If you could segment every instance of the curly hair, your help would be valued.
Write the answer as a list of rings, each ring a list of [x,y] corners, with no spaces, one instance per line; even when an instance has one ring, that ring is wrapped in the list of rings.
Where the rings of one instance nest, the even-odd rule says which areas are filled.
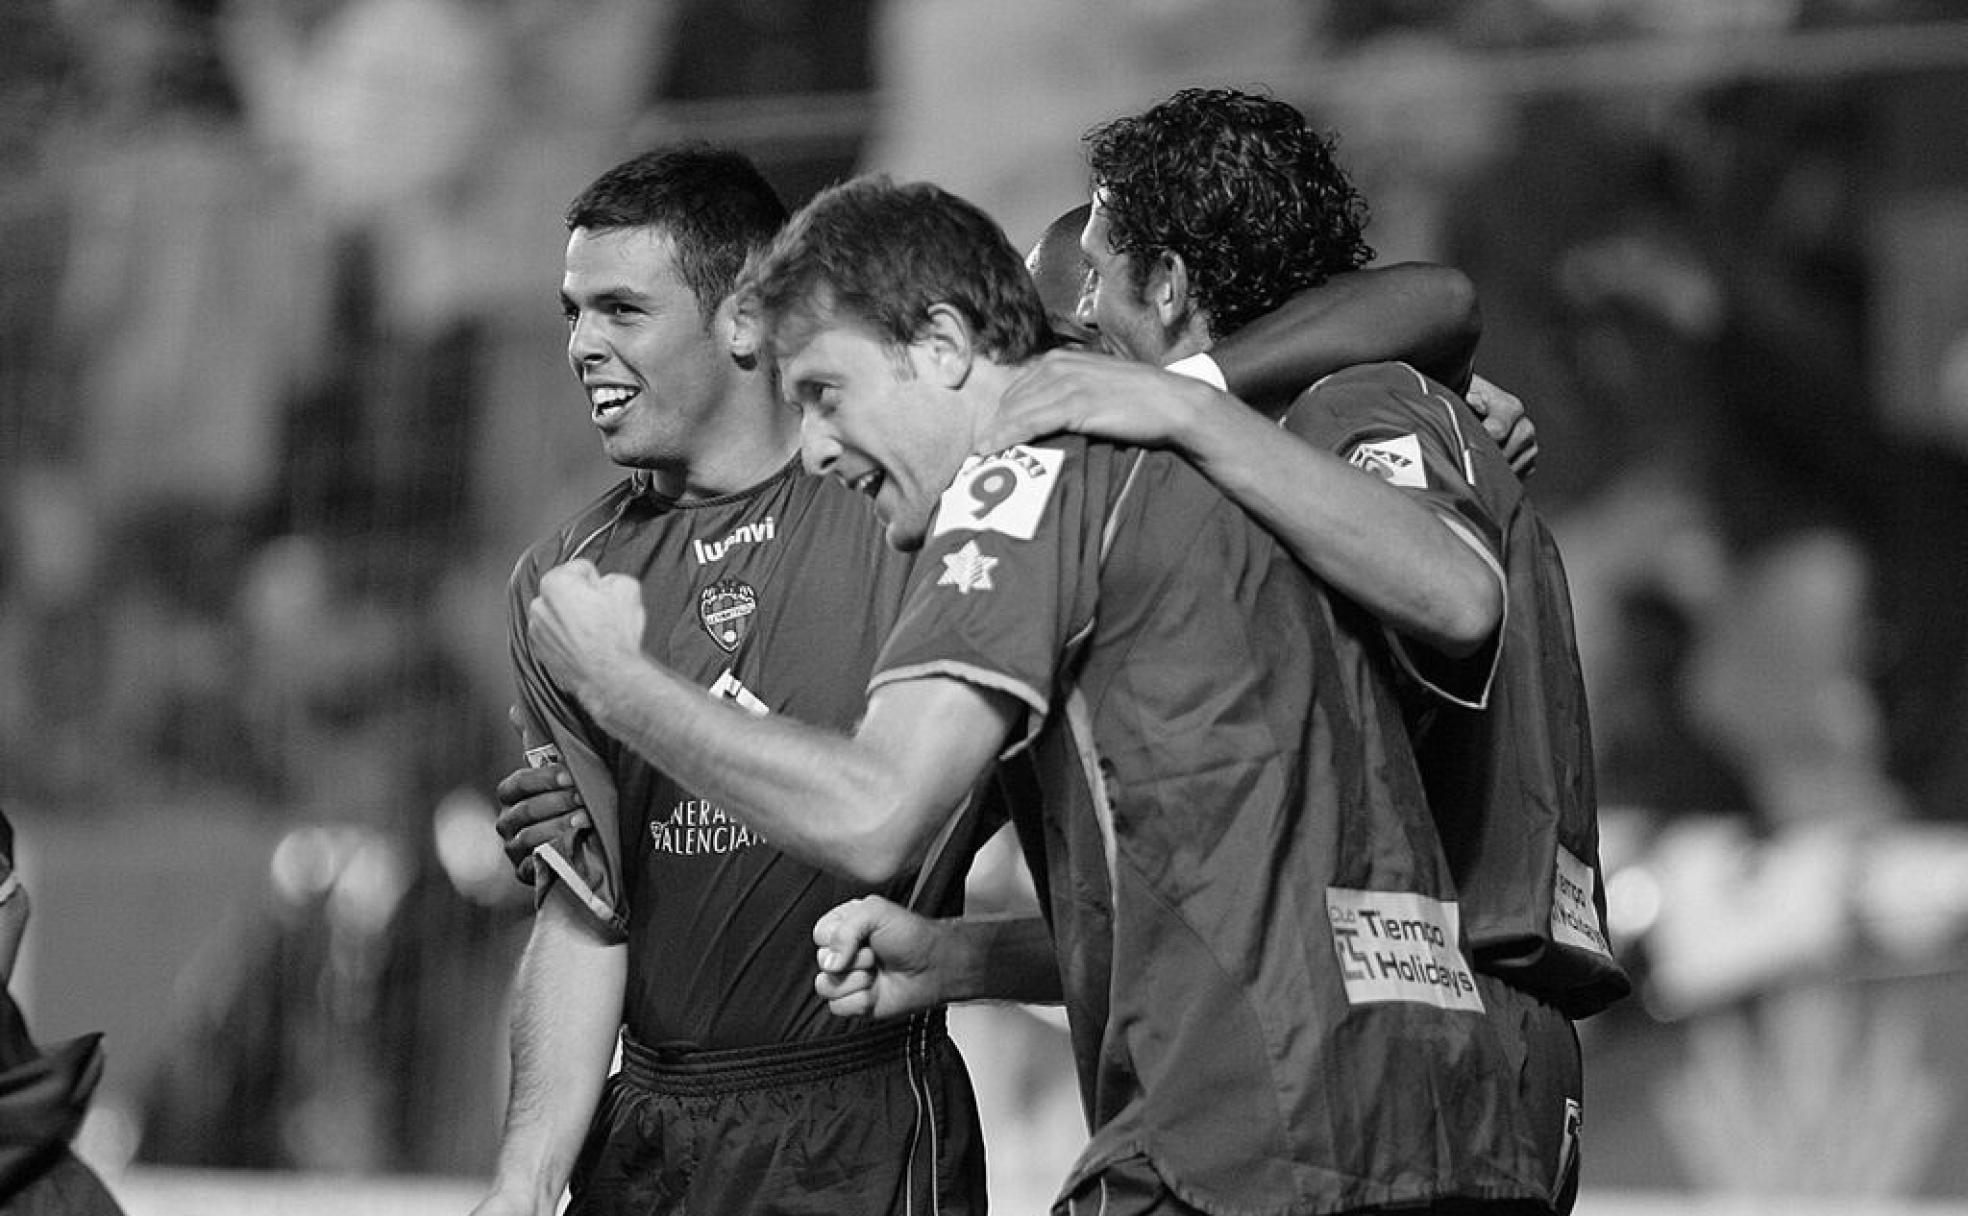
[[[673,241],[677,272],[690,289],[707,319],[732,290],[747,258],[768,243],[788,216],[783,202],[752,161],[735,150],[701,142],[687,142],[653,149],[614,166],[591,183],[569,205],[563,217],[567,228],[602,231],[646,227],[662,229]]]
[[[775,240],[747,269],[740,289],[753,297],[775,342],[823,316],[843,316],[866,326],[893,348],[905,347],[922,333],[934,304],[946,304],[957,310],[971,327],[979,352],[1005,363],[1019,363],[1043,349],[1051,339],[1043,305],[1019,255],[995,221],[969,202],[927,183],[896,184],[883,175],[865,175],[824,189],[796,213]]]
[[[1333,275],[1365,266],[1375,254],[1362,238],[1368,207],[1332,156],[1337,141],[1310,128],[1298,110],[1279,100],[1228,89],[1185,89],[1143,113],[1097,126],[1086,135],[1093,187],[1101,195],[1114,251],[1133,256],[1136,268],[1166,252],[1179,255],[1187,267],[1193,291],[1208,313],[1212,336],[1220,338]]]

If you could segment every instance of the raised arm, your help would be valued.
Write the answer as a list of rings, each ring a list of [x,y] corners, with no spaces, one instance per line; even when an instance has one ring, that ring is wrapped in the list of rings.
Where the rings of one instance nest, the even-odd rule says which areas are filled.
[[[885,882],[917,865],[952,812],[961,807],[1001,749],[1019,712],[1011,698],[956,679],[922,678],[881,685],[871,696],[865,717],[851,736],[828,731],[780,715],[756,716],[716,698],[646,656],[640,647],[645,617],[637,583],[624,575],[600,575],[591,563],[575,561],[546,572],[530,610],[529,631],[537,656],[604,729],[701,797],[714,801],[795,858],[871,884]]]
[[[1216,342],[1210,352],[1232,394],[1273,416],[1278,416],[1300,392],[1325,375],[1353,364],[1394,360],[1406,362],[1458,392],[1467,390],[1482,325],[1474,284],[1460,271],[1427,263],[1402,263],[1337,275]]]
[[[553,1216],[604,1087],[620,1025],[626,977],[626,947],[605,941],[594,924],[564,892],[556,892],[539,907],[515,979],[511,1033],[512,1075],[509,1104],[491,1190],[472,1216]]]

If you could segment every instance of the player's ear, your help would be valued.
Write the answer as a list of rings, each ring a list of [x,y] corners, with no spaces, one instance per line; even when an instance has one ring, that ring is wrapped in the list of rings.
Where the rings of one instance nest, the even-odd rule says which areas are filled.
[[[937,303],[928,309],[928,322],[920,336],[913,345],[918,349],[924,364],[940,385],[953,388],[960,386],[968,376],[974,357],[974,350],[971,330],[960,312],[949,304]]]
[[[1161,323],[1171,329],[1178,327],[1190,308],[1189,285],[1186,263],[1179,253],[1164,251],[1156,257],[1150,269],[1146,286],[1147,297]]]
[[[756,366],[763,341],[763,330],[756,297],[750,293],[741,290],[726,297],[719,305],[714,321],[716,331],[723,339],[734,360],[748,369]]]

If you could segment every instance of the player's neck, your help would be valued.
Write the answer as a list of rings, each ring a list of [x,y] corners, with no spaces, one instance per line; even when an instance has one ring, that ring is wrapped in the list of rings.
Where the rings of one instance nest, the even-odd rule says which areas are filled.
[[[1167,346],[1156,361],[1161,367],[1195,354],[1207,352],[1213,344],[1207,313],[1196,308],[1185,311],[1178,323],[1168,327],[1165,332]]]
[[[1024,365],[1008,365],[989,360],[980,360],[973,365],[973,371],[962,392],[971,431],[972,451],[976,450],[976,440],[988,430],[997,417],[1004,393],[1024,369]]]
[[[753,394],[719,413],[696,439],[686,461],[651,471],[657,491],[680,501],[695,501],[725,496],[747,490],[773,477],[800,454],[798,416],[767,394]]]

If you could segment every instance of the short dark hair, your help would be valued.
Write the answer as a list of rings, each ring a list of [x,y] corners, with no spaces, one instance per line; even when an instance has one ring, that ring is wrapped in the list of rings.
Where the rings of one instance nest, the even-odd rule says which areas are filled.
[[[1369,217],[1366,204],[1332,157],[1336,140],[1311,129],[1298,109],[1275,99],[1229,89],[1185,89],[1141,114],[1100,125],[1086,135],[1093,187],[1102,193],[1113,250],[1145,260],[1174,252],[1186,263],[1194,293],[1208,312],[1213,336],[1220,338],[1335,274],[1363,267],[1375,256],[1361,235]]]
[[[747,259],[768,243],[787,218],[786,206],[752,161],[739,152],[706,143],[683,143],[650,150],[608,170],[581,192],[567,208],[564,218],[568,229],[610,230],[643,227],[660,228],[674,241],[677,270],[708,317],[732,291]]]
[[[1043,305],[1017,251],[997,223],[974,205],[929,183],[896,184],[884,175],[866,175],[826,188],[799,210],[747,273],[744,289],[754,294],[768,332],[778,341],[790,320],[842,315],[866,325],[884,342],[899,348],[921,336],[934,304],[955,308],[971,327],[978,351],[1003,363],[1019,363],[1044,349],[1051,339]]]
[[[1089,264],[1080,246],[1080,236],[1089,218],[1090,204],[1082,203],[1065,212],[1049,224],[1027,255],[1028,270],[1056,323],[1071,320],[1085,285]]]

